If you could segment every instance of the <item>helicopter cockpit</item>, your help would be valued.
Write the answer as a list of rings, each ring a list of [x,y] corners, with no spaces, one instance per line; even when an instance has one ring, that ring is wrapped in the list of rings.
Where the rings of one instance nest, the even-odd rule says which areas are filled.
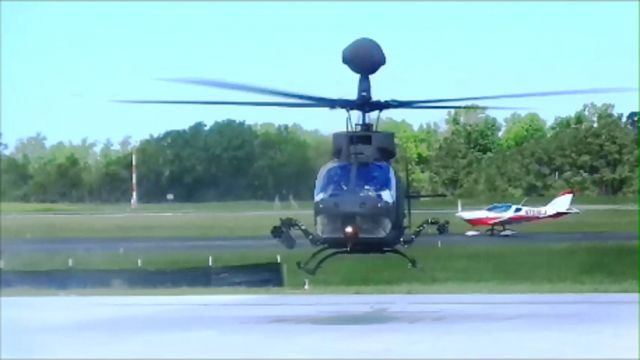
[[[396,191],[395,174],[393,169],[387,162],[357,163],[348,163],[335,160],[324,165],[319,171],[314,192],[314,200],[318,201],[328,197],[337,196],[349,190],[354,191],[364,196],[368,195],[376,197],[386,202],[391,203],[395,201],[396,195]],[[356,166],[355,182],[350,189],[352,166]]]

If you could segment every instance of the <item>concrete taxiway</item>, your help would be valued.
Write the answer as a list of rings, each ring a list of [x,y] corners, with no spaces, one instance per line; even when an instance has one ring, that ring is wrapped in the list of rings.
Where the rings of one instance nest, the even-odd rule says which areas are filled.
[[[1,297],[1,357],[6,358],[553,358],[638,358],[638,294],[559,294],[555,295],[343,295],[186,296],[78,297]]]

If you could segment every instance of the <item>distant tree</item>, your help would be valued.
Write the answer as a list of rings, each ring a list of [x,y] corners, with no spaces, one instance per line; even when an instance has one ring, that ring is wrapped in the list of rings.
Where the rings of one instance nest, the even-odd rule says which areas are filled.
[[[118,152],[112,147],[114,146],[113,142],[109,139],[106,139],[103,143],[98,153],[98,157],[102,160],[104,161],[104,160],[112,158]]]
[[[206,156],[197,160],[194,156],[192,164],[203,171],[197,171],[205,176],[198,179],[201,191],[199,196],[204,199],[218,199],[222,200],[237,199],[249,199],[253,197],[251,191],[253,179],[251,175],[253,164],[257,161],[256,146],[258,135],[253,128],[245,123],[232,120],[217,121],[210,126],[204,138],[203,149]]]
[[[2,138],[2,134],[0,131],[0,154],[5,154],[8,149],[8,145],[1,140]]]
[[[94,201],[107,202],[125,202],[129,200],[131,196],[131,156],[127,153],[114,156],[109,156],[104,159],[96,170],[96,182],[92,190],[92,198]]]
[[[455,194],[465,185],[466,179],[473,171],[473,165],[475,158],[468,150],[463,138],[452,132],[441,140],[433,156],[431,163],[431,170],[437,178],[437,189],[451,195]]]
[[[514,113],[505,119],[505,130],[502,136],[502,144],[504,148],[511,149],[518,147],[534,139],[542,139],[546,137],[546,123],[537,113],[528,113],[524,115],[518,113]]]
[[[405,178],[405,164],[409,167],[413,191],[423,193],[443,192],[457,196],[513,199],[524,196],[549,195],[570,187],[584,194],[638,196],[638,174],[637,111],[626,116],[614,112],[613,104],[586,104],[572,115],[557,117],[549,127],[536,113],[512,114],[504,120],[505,129],[502,135],[500,123],[479,107],[448,112],[443,129],[433,124],[422,124],[416,128],[406,120],[382,119],[379,129],[394,132],[397,145],[397,156],[393,164],[399,176]],[[248,125],[243,122],[228,119],[208,125],[200,121],[185,129],[173,130],[142,140],[135,149],[138,175],[138,194],[140,201],[165,201],[167,193],[172,193],[176,201],[206,201],[281,198],[311,199],[317,170],[331,158],[331,135],[305,129],[298,124],[277,126],[273,124]],[[129,136],[115,145],[108,139],[100,145],[85,138],[78,143],[62,142],[47,146],[45,136],[39,133],[34,136],[19,140],[10,154],[5,145],[0,152],[1,171],[0,194],[3,201],[128,201],[131,189],[131,165],[133,146]]]
[[[164,137],[155,137],[153,136],[140,142],[136,149],[137,164],[138,197],[141,202],[153,202],[164,201],[165,197],[169,190],[167,184],[166,178],[171,170],[171,166],[167,160],[167,154],[166,147],[171,145]]]
[[[500,143],[500,133],[501,127],[496,118],[489,116],[484,109],[479,108],[475,109],[459,109],[448,113],[446,121],[447,127],[446,132],[447,136],[457,136],[462,138],[468,150],[480,155],[484,155],[492,152],[496,150]]]
[[[23,155],[21,159],[3,154],[0,157],[0,197],[1,201],[29,201],[30,199],[29,187],[32,177],[29,169],[30,167],[30,162],[27,155]]]
[[[418,129],[414,129],[413,125],[405,120],[395,120],[391,118],[383,118],[380,123],[380,130],[394,132],[397,148],[397,155],[394,161],[394,167],[397,174],[405,181],[407,165],[409,173],[411,185],[411,191],[415,193],[424,193],[437,191],[433,185],[435,174],[430,170],[432,157],[435,152],[439,142],[439,129],[431,125],[420,125]]]
[[[290,131],[296,134],[309,145],[309,156],[313,168],[317,170],[321,168],[326,163],[331,160],[332,156],[331,154],[332,150],[332,137],[323,134],[317,130],[306,130],[300,125],[295,123],[289,127]],[[274,132],[276,131],[275,127],[269,131]],[[263,133],[265,130],[263,127],[262,129]]]
[[[630,112],[627,116],[625,122],[625,126],[629,127],[631,129],[637,134],[638,128],[638,111],[634,111],[636,112]]]
[[[34,136],[23,139],[19,139],[16,144],[14,148],[13,155],[20,159],[24,155],[28,156],[32,162],[38,162],[45,159],[47,154],[47,147],[46,142],[47,138],[39,132]]]
[[[298,198],[308,199],[312,197],[312,191],[316,170],[309,154],[309,145],[297,134],[290,130],[287,125],[277,127],[275,131],[267,131],[259,134],[256,145],[257,158],[252,169],[251,177],[254,182],[254,187],[257,197],[261,199],[273,199],[276,195],[285,196],[292,195]]]
[[[125,136],[119,143],[119,149],[121,153],[123,153],[130,152],[132,147],[131,136]]]

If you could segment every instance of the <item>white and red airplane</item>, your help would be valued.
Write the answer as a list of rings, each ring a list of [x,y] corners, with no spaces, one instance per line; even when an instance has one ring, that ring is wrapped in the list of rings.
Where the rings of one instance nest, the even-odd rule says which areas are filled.
[[[570,214],[581,213],[577,209],[570,207],[574,194],[573,190],[566,190],[560,194],[545,206],[541,207],[533,207],[523,206],[524,201],[519,205],[515,205],[507,203],[496,203],[482,210],[462,211],[460,200],[458,203],[458,211],[456,215],[466,222],[473,226],[486,226],[491,227],[485,231],[491,235],[498,234],[504,236],[515,234],[516,232],[510,229],[506,228],[507,225],[553,218],[558,218]],[[475,230],[469,230],[464,235],[472,236],[481,234]],[[502,227],[502,231],[495,228],[499,226]]]

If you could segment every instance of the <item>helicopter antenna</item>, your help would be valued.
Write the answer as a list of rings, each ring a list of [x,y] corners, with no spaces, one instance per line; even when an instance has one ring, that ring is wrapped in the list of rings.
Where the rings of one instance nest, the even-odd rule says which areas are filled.
[[[375,129],[377,132],[379,125],[380,118],[381,116],[381,112],[383,111],[378,111],[378,112],[375,125]]]

